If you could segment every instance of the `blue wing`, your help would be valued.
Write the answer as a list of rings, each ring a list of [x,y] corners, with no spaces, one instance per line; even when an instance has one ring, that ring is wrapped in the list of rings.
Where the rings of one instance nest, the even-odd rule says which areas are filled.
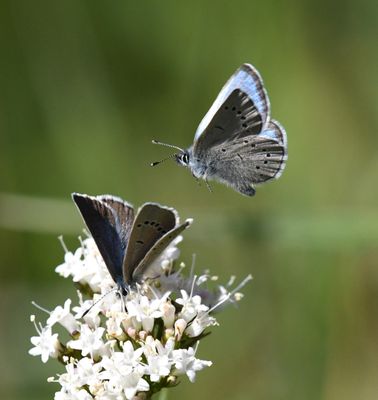
[[[134,212],[133,207],[122,200],[116,197],[108,195],[100,196],[91,196],[73,193],[72,197],[80,212],[84,221],[93,237],[97,246],[112,277],[115,282],[123,285],[123,279],[122,266],[126,249],[130,235],[132,225],[134,218]]]

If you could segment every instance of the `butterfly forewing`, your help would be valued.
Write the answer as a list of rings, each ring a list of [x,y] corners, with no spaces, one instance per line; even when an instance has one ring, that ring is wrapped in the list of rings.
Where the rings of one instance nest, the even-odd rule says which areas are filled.
[[[194,157],[201,157],[209,148],[218,144],[246,136],[260,133],[262,129],[263,125],[262,117],[250,97],[239,89],[235,89],[222,105],[213,118],[203,134],[194,142],[193,153]]]
[[[187,220],[186,222],[180,225],[168,232],[156,242],[156,243],[148,252],[143,259],[139,264],[135,270],[133,274],[133,281],[141,281],[142,277],[146,275],[148,269],[151,264],[169,245],[174,239],[178,236],[191,224],[191,220]]]
[[[123,276],[126,283],[130,285],[133,281],[133,274],[135,270],[151,248],[168,232],[175,228],[178,218],[177,213],[173,209],[161,206],[154,203],[146,203],[141,207],[136,216],[128,243],[125,256],[123,263]]]
[[[132,206],[118,197],[110,195],[102,195],[95,197],[98,199],[106,203],[114,211],[119,223],[119,232],[121,241],[124,245],[124,250],[125,250],[131,231],[133,225],[134,217],[134,210]]]
[[[95,197],[74,193],[72,197],[80,212],[94,240],[114,281],[118,283],[122,281],[122,265],[127,244],[129,231],[133,221],[133,210],[131,206],[119,199],[111,196],[101,196]]]
[[[215,130],[215,125],[224,128],[226,118],[223,113],[228,114],[227,119],[232,121],[228,123],[230,128],[239,130],[245,122],[241,117],[246,117],[246,114],[250,114],[249,118],[254,119],[254,132],[258,131],[258,126],[264,127],[269,118],[269,109],[270,109],[268,97],[263,85],[261,77],[255,68],[249,64],[243,64],[232,76],[222,89],[215,101],[199,125],[196,132],[194,142],[194,147],[196,147],[196,141],[201,142],[208,135],[213,136],[222,132],[222,129]],[[230,136],[234,132],[227,131]],[[248,97],[249,103],[245,104]],[[257,122],[259,118],[262,122]],[[248,112],[245,111],[248,107]]]

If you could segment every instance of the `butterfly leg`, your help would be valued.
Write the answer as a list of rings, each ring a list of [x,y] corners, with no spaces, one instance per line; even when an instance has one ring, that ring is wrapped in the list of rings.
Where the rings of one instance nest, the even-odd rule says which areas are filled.
[[[201,182],[199,178],[194,175],[194,173],[192,173],[192,175],[195,179],[198,185],[201,186]]]
[[[204,179],[207,187],[210,192],[213,193],[213,191],[207,179],[206,178]]]

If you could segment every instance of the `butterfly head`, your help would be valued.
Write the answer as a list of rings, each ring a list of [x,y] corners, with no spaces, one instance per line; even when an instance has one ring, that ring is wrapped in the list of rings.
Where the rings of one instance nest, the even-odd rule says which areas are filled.
[[[178,164],[183,166],[188,167],[190,160],[190,154],[188,150],[184,150],[176,154],[175,155],[175,159]]]
[[[189,150],[185,150],[177,146],[165,143],[155,140],[153,140],[152,143],[161,145],[179,150],[179,152],[177,153],[172,154],[169,156],[161,160],[151,163],[151,166],[156,166],[169,159],[175,159],[178,164],[186,167],[189,165],[190,157],[190,148]]]

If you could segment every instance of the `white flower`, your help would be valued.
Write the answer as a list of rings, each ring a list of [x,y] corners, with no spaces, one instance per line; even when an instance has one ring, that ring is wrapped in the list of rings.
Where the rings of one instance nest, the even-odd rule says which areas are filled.
[[[100,373],[100,377],[106,381],[104,381],[105,393],[108,395],[114,395],[119,394],[121,399],[123,392],[127,399],[132,399],[138,391],[149,391],[149,383],[142,378],[145,368],[140,361],[143,350],[142,346],[135,351],[131,342],[128,341],[123,344],[123,351],[119,352],[113,351],[110,357],[104,356],[101,362],[101,366],[105,369]],[[100,396],[100,398],[106,399],[107,397]]]
[[[174,375],[181,375],[186,374],[191,382],[194,382],[196,373],[204,368],[212,365],[211,361],[202,360],[194,358],[195,350],[191,347],[188,349],[179,349],[173,351],[173,361],[175,365]]]
[[[75,272],[78,268],[80,268],[82,263],[81,258],[83,254],[82,248],[78,248],[75,252],[76,253],[69,252],[67,249],[64,258],[64,263],[61,264],[55,268],[55,271],[60,275],[66,278],[69,276],[74,276]]]
[[[168,292],[163,298],[159,299],[150,300],[147,296],[135,293],[135,295],[126,300],[126,308],[130,317],[134,317],[137,322],[142,326],[144,331],[151,332],[153,328],[154,324],[154,319],[162,317],[163,313],[161,309],[161,304],[165,302],[169,294]],[[138,329],[138,325],[134,327]]]
[[[210,309],[209,313],[210,312],[220,311],[228,305],[239,301],[242,297],[241,293],[238,291],[243,287],[251,280],[253,276],[249,275],[241,281],[235,288],[231,289],[235,281],[235,276],[231,276],[228,282],[225,286],[219,284],[216,289],[212,291],[198,287],[194,287],[194,294],[200,294],[202,299],[202,303],[207,305]],[[198,285],[209,280],[217,280],[217,277],[206,274],[201,276],[197,280],[197,285]]]
[[[171,263],[175,260],[180,256],[180,251],[176,246],[182,241],[183,237],[180,235],[173,240],[168,246],[151,264],[148,269],[148,277],[155,277],[161,275],[164,269],[164,265],[166,262]]]
[[[99,363],[95,363],[90,359],[86,357],[77,362],[72,361],[65,366],[67,372],[60,374],[57,381],[62,387],[61,391],[55,394],[55,399],[93,399],[93,396],[87,397],[90,394],[86,391],[82,391],[82,386],[87,385],[93,394],[104,387],[99,377],[99,372],[102,367]],[[55,380],[48,380],[51,381]]]
[[[171,367],[171,362],[168,357],[169,356],[163,355],[164,356],[157,355],[155,356],[148,356],[147,359],[148,367],[147,365],[146,373],[149,375],[152,382],[157,382],[161,379],[159,378],[169,375]]]
[[[120,395],[115,397],[115,399],[120,400],[123,398],[122,393],[124,394],[127,400],[132,400],[137,392],[146,391],[150,389],[148,382],[142,378],[142,374],[137,372],[133,372],[125,376],[118,375],[114,375],[108,382],[105,382],[105,391],[109,396],[116,395]],[[110,397],[105,397],[106,400]]]
[[[81,350],[81,354],[84,356],[90,355],[92,358],[96,358],[97,356],[102,355],[106,353],[106,348],[102,339],[105,328],[99,327],[95,330],[91,330],[87,324],[82,324],[80,331],[80,337],[75,340],[70,340],[67,344],[67,346],[73,349]]]
[[[79,326],[73,315],[70,313],[71,299],[67,299],[64,304],[64,307],[58,306],[50,313],[50,317],[47,320],[47,325],[52,327],[55,323],[59,323],[65,328],[66,328],[69,333],[72,334],[78,330]]]
[[[105,291],[100,294],[95,294],[93,298],[94,304],[97,304],[93,307],[99,308],[101,312],[105,315],[109,312],[120,312],[124,311],[123,309],[124,305],[117,290],[115,290],[114,285],[115,285],[113,281],[113,288],[109,287],[100,289]],[[98,302],[98,304],[95,303]]]
[[[95,306],[93,306],[93,300],[87,300],[83,301],[82,294],[78,292],[79,301],[79,305],[72,308],[75,313],[74,317],[78,320],[82,318],[89,327],[93,329],[97,328],[101,322],[100,316],[98,315],[99,309]]]
[[[148,391],[150,387],[149,386],[148,382],[144,379],[142,377],[139,373],[135,372],[134,372],[125,377],[125,378],[123,382],[123,390],[125,394],[126,398],[128,400],[133,398],[137,392],[146,391]]]
[[[83,241],[84,253],[83,265],[79,276],[79,270],[76,275],[74,281],[79,281],[83,283],[87,283],[91,288],[95,292],[103,292],[103,287],[109,288],[114,286],[114,283],[107,269],[100,253],[92,237]]]
[[[185,333],[190,337],[196,337],[200,335],[207,327],[217,325],[217,321],[214,317],[210,316],[208,312],[203,312],[205,313],[201,313],[189,323],[185,330]]]
[[[80,381],[78,372],[74,364],[74,363],[71,362],[65,365],[66,371],[65,373],[58,375],[58,381],[62,387],[62,388],[66,394],[67,393],[81,386],[81,382]]]
[[[61,391],[55,393],[54,400],[93,400],[93,397],[84,389],[70,389],[72,390],[63,389],[62,387]]]
[[[57,267],[55,271],[64,277],[72,276],[73,282],[79,282],[83,284],[88,284],[94,292],[100,292],[102,286],[111,284],[112,280],[110,274],[109,274],[93,238],[88,238],[82,241],[82,246],[76,250],[74,254],[67,250],[63,242],[62,243],[65,250],[65,262]]]
[[[181,298],[176,299],[176,302],[181,305],[182,305],[182,309],[179,314],[180,318],[183,318],[187,322],[191,321],[196,317],[198,313],[205,311],[209,309],[205,304],[201,304],[202,298],[198,295],[192,296],[187,294],[186,290],[181,290]]]
[[[150,336],[146,338],[146,343],[145,347],[144,352],[146,356],[148,364],[146,368],[146,374],[150,375],[151,382],[158,382],[162,376],[163,377],[168,376],[170,372],[172,364],[172,353],[174,348],[175,342],[173,338],[169,338],[165,346],[158,340],[155,340]]]
[[[115,375],[119,375],[123,376],[129,374],[134,371],[144,372],[144,368],[141,363],[141,356],[143,353],[143,347],[134,350],[132,343],[128,341],[123,344],[123,351],[121,352],[116,351],[112,352],[111,356],[106,356],[102,358],[101,364],[104,369],[104,371],[100,373],[102,379],[112,379]]]
[[[58,334],[52,334],[51,326],[42,327],[42,326],[37,327],[36,323],[35,325],[36,329],[39,335],[31,337],[31,343],[35,346],[29,350],[29,354],[35,356],[41,356],[42,363],[46,363],[50,357],[53,358],[57,358],[59,355],[61,347],[60,343],[58,339]],[[34,316],[31,316],[32,322],[34,322]]]
[[[71,309],[71,300],[67,299],[63,306],[58,306],[51,312],[34,303],[39,309],[49,314],[46,327],[34,324],[39,335],[31,338],[34,348],[30,349],[30,354],[39,355],[44,363],[51,357],[58,358],[66,364],[64,373],[59,375],[57,379],[49,378],[49,382],[58,382],[61,388],[55,395],[54,400],[133,400],[147,398],[160,389],[171,386],[178,381],[178,376],[187,375],[192,383],[197,372],[211,365],[211,361],[196,359],[195,354],[199,341],[205,329],[217,323],[211,313],[241,299],[242,295],[238,290],[252,277],[248,277],[233,289],[234,277],[224,286],[213,283],[218,279],[207,271],[200,275],[193,275],[193,266],[189,277],[185,277],[182,272],[185,266],[182,262],[177,270],[175,261],[179,255],[177,244],[183,239],[179,236],[149,265],[147,278],[135,288],[131,287],[126,295],[121,294],[117,285],[112,278],[92,237],[81,241],[81,247],[73,253],[68,251],[62,241],[65,252],[64,263],[56,267],[56,272],[79,283],[78,304]],[[72,337],[64,346],[60,344],[57,334],[52,334],[52,328],[57,323],[66,328]],[[209,290],[206,285],[213,286],[215,290]],[[84,293],[91,298],[83,300]],[[187,348],[188,343],[197,346]]]
[[[118,339],[121,340],[125,338],[125,334],[123,329],[122,328],[122,322],[128,318],[128,314],[124,312],[119,312],[109,311],[106,315],[108,319],[107,319],[106,323],[107,331],[108,335],[109,335]]]
[[[101,380],[99,374],[102,367],[100,363],[95,363],[91,358],[85,357],[78,361],[76,366],[77,370],[78,378],[79,378],[80,386],[87,385],[92,393],[96,390],[98,390],[98,388],[101,384]]]

